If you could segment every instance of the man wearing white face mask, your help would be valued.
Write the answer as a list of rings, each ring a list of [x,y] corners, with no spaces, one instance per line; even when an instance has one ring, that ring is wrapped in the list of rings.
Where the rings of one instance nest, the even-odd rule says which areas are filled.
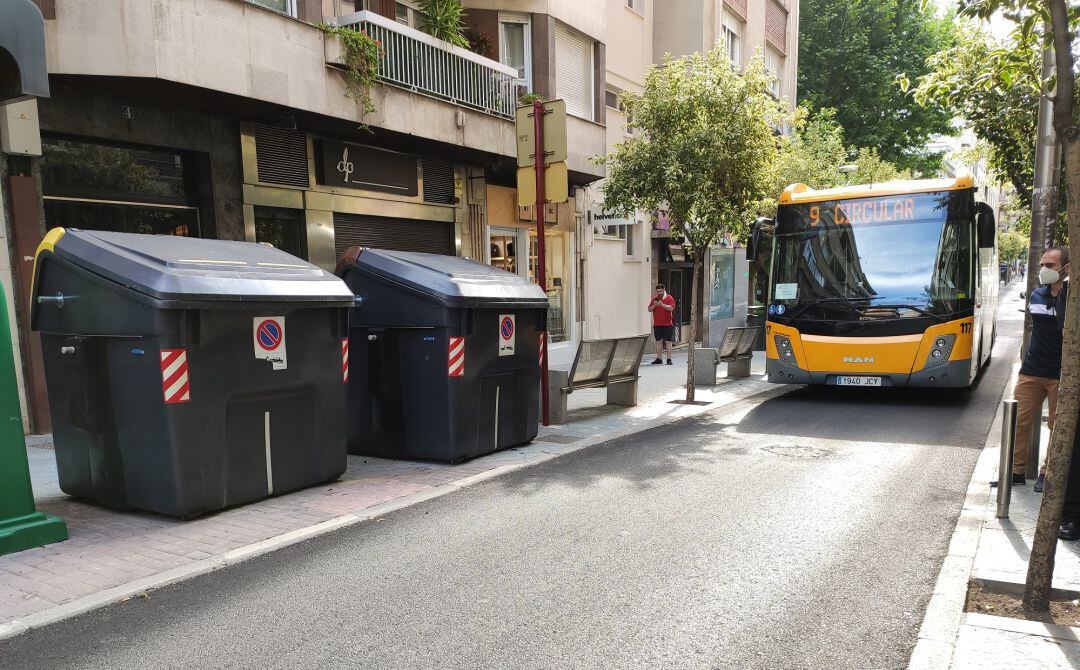
[[[1040,286],[1032,292],[1028,305],[1033,325],[1028,348],[1021,367],[1014,393],[1017,404],[1014,462],[1012,470],[1013,484],[1023,484],[1033,423],[1039,419],[1044,400],[1049,402],[1048,428],[1052,431],[1057,406],[1066,300],[1068,289],[1069,252],[1065,247],[1051,247],[1044,252],[1040,262],[1039,278]],[[1041,492],[1044,475],[1040,473],[1035,489]]]

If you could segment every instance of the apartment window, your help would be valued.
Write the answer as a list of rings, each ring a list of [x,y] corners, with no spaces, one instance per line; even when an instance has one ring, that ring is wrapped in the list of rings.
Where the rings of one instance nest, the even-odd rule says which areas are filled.
[[[731,12],[725,9],[722,18],[722,38],[725,43],[729,57],[734,67],[741,67],[742,38],[744,30],[744,22]]]
[[[500,27],[499,54],[501,63],[518,71],[518,84],[531,91],[532,87],[531,20],[528,15],[516,15],[500,14]]]
[[[646,0],[626,0],[626,6],[630,9],[640,14],[644,15],[645,11],[645,4]]]
[[[640,221],[632,225],[624,226],[620,226],[619,237],[624,240],[625,248],[625,257],[632,260],[637,258],[637,246],[636,242],[641,223]]]
[[[618,91],[608,88],[605,92],[605,103],[606,107],[618,110],[620,109],[618,98]]]
[[[253,4],[293,17],[297,17],[297,0],[247,0]]]
[[[781,54],[771,47],[767,47],[765,54],[765,63],[767,71],[771,75],[770,92],[774,97],[779,98],[782,93],[782,81],[784,65],[784,58]]]
[[[415,28],[419,28],[419,8],[416,4],[409,2],[395,1],[394,6],[395,19],[398,23]]]
[[[591,121],[593,117],[593,79],[593,42],[587,37],[557,22],[555,29],[555,71],[556,97],[565,99],[568,113]]]

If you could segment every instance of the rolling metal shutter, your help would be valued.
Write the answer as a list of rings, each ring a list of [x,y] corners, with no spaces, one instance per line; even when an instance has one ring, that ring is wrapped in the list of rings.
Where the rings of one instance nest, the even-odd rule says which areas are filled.
[[[555,24],[555,88],[556,98],[561,98],[566,101],[567,113],[589,120],[593,120],[593,44],[590,39],[571,30],[560,23]]]
[[[253,131],[256,148],[256,157],[258,181],[266,183],[309,188],[308,154],[306,134],[302,131],[292,130],[259,124],[254,124]]]
[[[347,249],[353,246],[360,246],[390,250],[422,252],[445,255],[454,255],[454,224],[443,222],[414,220],[335,213],[334,218],[335,249],[337,258]]]
[[[431,158],[423,158],[421,162],[423,181],[423,197],[426,202],[445,204],[455,204],[454,181],[454,171],[452,162]]]

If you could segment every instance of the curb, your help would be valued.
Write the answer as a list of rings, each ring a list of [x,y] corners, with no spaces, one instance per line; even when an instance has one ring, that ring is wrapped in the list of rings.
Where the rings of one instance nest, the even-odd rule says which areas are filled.
[[[744,403],[756,400],[760,402],[790,392],[796,387],[779,386],[763,389],[727,403],[711,402],[681,416],[662,416],[627,429],[561,446],[557,451],[540,451],[536,457],[527,461],[497,465],[488,470],[455,481],[374,505],[358,513],[347,514],[232,550],[220,556],[198,560],[189,564],[79,598],[0,625],[0,641],[10,639],[36,628],[40,628],[136,597],[145,597],[146,592],[188,580],[311,539],[481,483],[573,453],[681,420],[695,417],[720,409],[735,408]],[[722,382],[711,388],[728,385]],[[666,396],[657,402],[667,403]]]
[[[1002,416],[1000,411],[995,411],[995,417],[973,472],[959,517],[949,543],[949,547],[940,571],[909,661],[908,670],[946,670],[950,667],[964,613],[968,587],[972,574],[983,523],[984,515],[990,507],[993,495],[986,485],[996,474],[1001,438]],[[1013,385],[1021,363],[1016,361],[997,403],[998,407]]]

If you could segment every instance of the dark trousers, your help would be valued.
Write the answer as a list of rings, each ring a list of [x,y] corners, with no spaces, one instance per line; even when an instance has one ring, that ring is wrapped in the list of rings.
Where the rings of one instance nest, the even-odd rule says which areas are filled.
[[[1080,430],[1077,430],[1074,438],[1073,453],[1067,483],[1066,493],[1063,508],[1062,521],[1080,521]]]

